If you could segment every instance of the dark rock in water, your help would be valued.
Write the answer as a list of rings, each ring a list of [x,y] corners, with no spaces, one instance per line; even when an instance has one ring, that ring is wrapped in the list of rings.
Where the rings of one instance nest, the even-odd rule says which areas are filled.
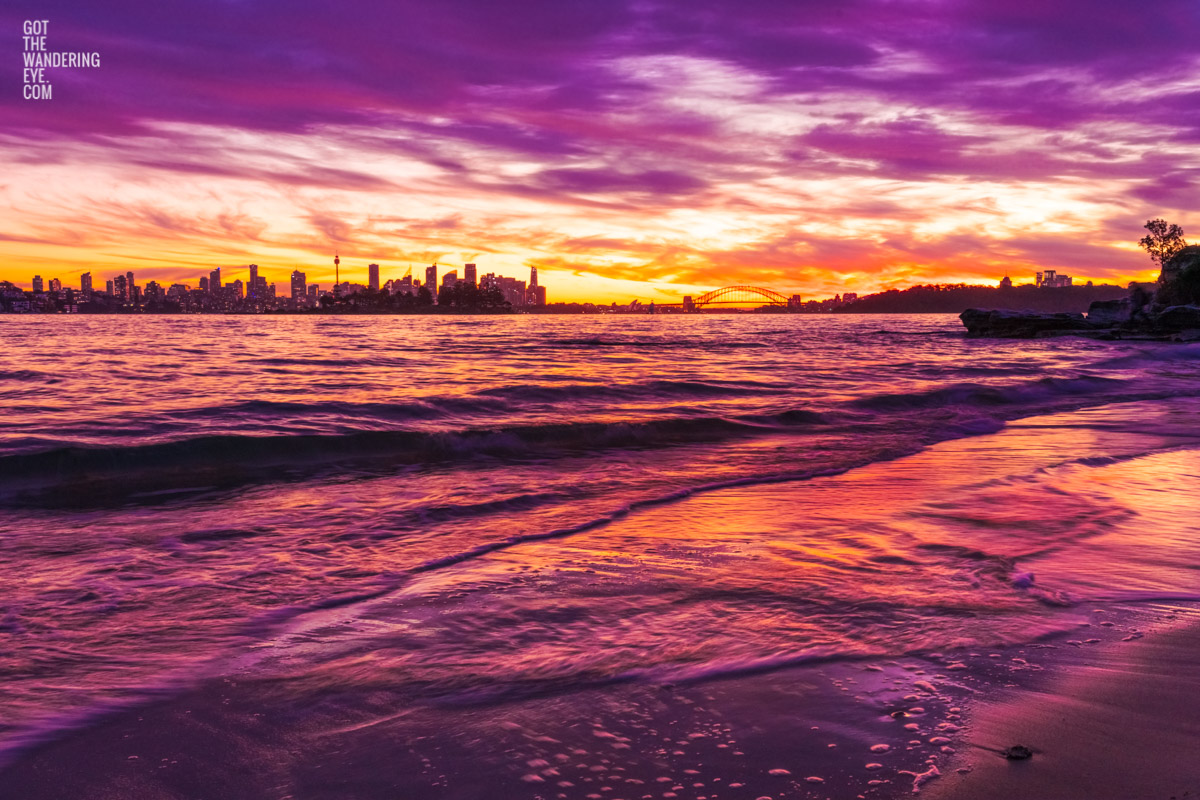
[[[1031,758],[1033,754],[1032,750],[1025,746],[1017,744],[1006,749],[1003,752],[1004,757],[1011,760],[1023,760]]]
[[[1093,331],[1098,327],[1091,324],[1080,313],[1048,313],[1005,310],[968,309],[959,316],[970,336],[1009,338],[1035,338],[1040,336],[1074,332]]]
[[[1155,307],[1160,309],[1172,306],[1200,304],[1200,245],[1192,245],[1184,248],[1163,264],[1154,301]]]

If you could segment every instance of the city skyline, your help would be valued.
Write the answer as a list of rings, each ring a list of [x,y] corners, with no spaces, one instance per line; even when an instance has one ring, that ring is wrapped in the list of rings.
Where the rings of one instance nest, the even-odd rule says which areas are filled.
[[[484,262],[509,275],[537,267],[565,298],[674,300],[707,287],[743,283],[783,287],[807,295],[876,290],[929,282],[996,281],[1006,272],[1058,271],[1116,284],[1152,278],[1152,266],[1134,244],[1144,219],[1164,216],[1194,230],[1198,221],[1195,96],[1200,70],[1186,34],[1200,14],[1195,4],[1171,1],[1139,6],[1074,2],[1039,8],[984,1],[936,11],[920,2],[798,7],[765,1],[679,10],[616,2],[585,7],[543,3],[503,12],[477,0],[381,8],[365,4],[302,13],[272,2],[227,5],[202,18],[167,14],[144,0],[101,9],[68,0],[40,5],[54,48],[102,54],[102,68],[56,72],[52,101],[22,100],[16,70],[4,72],[0,157],[5,169],[0,247],[11,280],[28,282],[32,275],[136,271],[163,283],[232,263],[241,252],[278,283],[298,264],[313,264],[312,279],[328,285],[334,276],[323,254],[335,248],[362,263]],[[0,19],[19,30],[22,12],[10,7]]]

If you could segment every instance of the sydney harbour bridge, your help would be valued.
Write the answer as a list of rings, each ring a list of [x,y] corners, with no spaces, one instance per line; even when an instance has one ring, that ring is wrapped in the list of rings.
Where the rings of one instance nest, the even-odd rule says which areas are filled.
[[[769,289],[751,286],[735,285],[713,290],[696,297],[686,296],[680,304],[660,304],[681,307],[685,312],[698,311],[708,306],[728,305],[793,307],[799,304],[799,296],[795,295],[789,297]]]

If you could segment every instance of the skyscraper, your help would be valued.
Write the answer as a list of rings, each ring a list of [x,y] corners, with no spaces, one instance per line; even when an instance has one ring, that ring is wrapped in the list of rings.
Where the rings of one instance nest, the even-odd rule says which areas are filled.
[[[49,291],[54,293],[61,291],[61,280],[57,278],[52,278],[49,282]]]
[[[376,291],[380,289],[380,284],[379,265],[374,263],[368,265],[369,274],[368,285],[369,289]]]
[[[200,290],[207,293],[209,290],[209,278],[206,276],[200,278],[199,282],[199,286]]]
[[[209,276],[209,291],[216,294],[220,289],[222,285],[221,282],[221,270],[219,267],[213,270],[212,270]]]
[[[114,278],[113,285],[113,297],[123,302],[127,302],[129,294],[127,277],[122,275],[118,275]]]
[[[86,295],[91,295],[93,292],[93,287],[92,276],[90,272],[86,272],[81,275],[81,291]]]
[[[471,284],[477,284],[476,264],[472,263],[467,263],[464,268],[464,282]]]
[[[258,276],[258,266],[252,263],[249,267],[249,281],[247,285],[247,296],[251,301],[260,299]]]
[[[536,266],[531,266],[531,276],[529,284],[530,288],[538,286],[538,281],[537,270]]]
[[[435,300],[438,286],[437,281],[437,265],[434,264],[426,268],[425,275],[425,280],[424,284],[434,296]]]
[[[32,291],[35,293],[40,293],[44,291],[43,282],[43,278],[39,275],[34,275],[32,282]]]
[[[336,250],[334,262],[335,264],[335,282],[333,290],[333,293],[335,297],[339,295],[341,291],[340,282],[340,257]]]
[[[125,298],[127,302],[134,302],[136,293],[135,291],[136,285],[134,279],[134,273],[130,271],[126,273],[127,282],[126,287],[126,294]]]
[[[306,274],[295,269],[291,275],[291,298],[298,303],[303,302],[306,298]]]

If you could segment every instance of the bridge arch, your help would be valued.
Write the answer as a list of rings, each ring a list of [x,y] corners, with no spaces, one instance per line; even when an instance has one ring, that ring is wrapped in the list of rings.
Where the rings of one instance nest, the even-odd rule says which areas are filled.
[[[698,296],[693,302],[696,308],[706,305],[717,304],[729,304],[760,303],[771,305],[786,306],[789,299],[783,295],[768,289],[757,287],[739,285],[720,288]]]

